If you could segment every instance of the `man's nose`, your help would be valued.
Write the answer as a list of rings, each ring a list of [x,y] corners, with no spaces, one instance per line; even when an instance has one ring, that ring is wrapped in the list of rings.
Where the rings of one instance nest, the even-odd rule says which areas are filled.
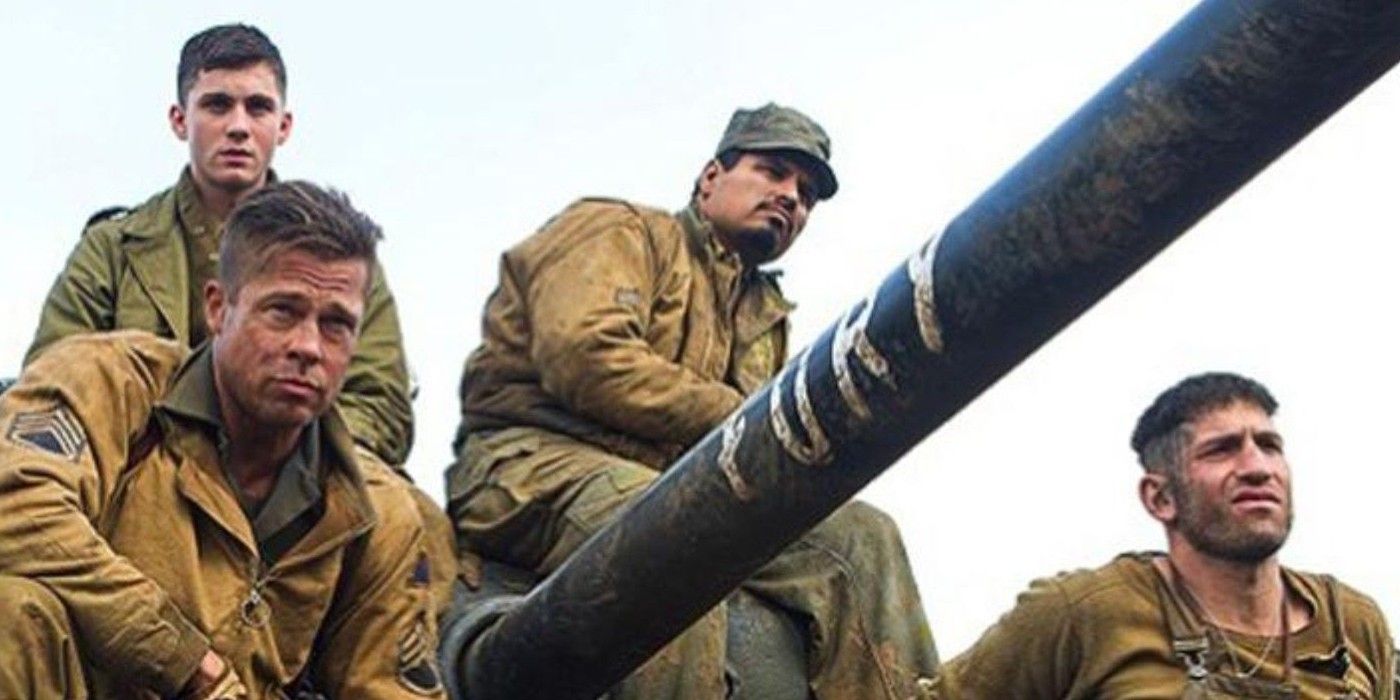
[[[311,366],[319,363],[324,356],[323,345],[319,325],[314,318],[308,318],[287,331],[289,335],[287,342],[288,355],[295,359],[304,366]]]
[[[250,125],[251,117],[242,105],[237,105],[232,110],[229,118],[226,124],[226,134],[230,137],[239,140],[247,138],[250,133]]]
[[[781,207],[790,212],[795,211],[801,202],[798,178],[794,177],[788,177],[781,181],[777,185],[778,189],[776,200]]]
[[[1241,451],[1238,469],[1242,478],[1252,482],[1261,482],[1266,481],[1273,475],[1275,458],[1274,454],[1263,450],[1252,437],[1248,437]]]

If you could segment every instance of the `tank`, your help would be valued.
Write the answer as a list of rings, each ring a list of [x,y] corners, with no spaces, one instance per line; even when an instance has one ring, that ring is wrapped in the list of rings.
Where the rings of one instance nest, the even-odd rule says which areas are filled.
[[[454,697],[475,700],[600,697],[778,552],[831,512],[1150,259],[1400,60],[1400,5],[1392,0],[1208,0],[1193,10],[954,220],[941,235],[925,242],[729,418],[678,460],[627,512],[591,540],[541,583],[493,567],[488,586],[461,598],[444,622],[441,661]],[[802,642],[790,620],[754,601],[736,600],[731,609],[731,638],[739,637],[732,659],[743,689],[772,683],[743,697],[806,698]],[[673,547],[682,532],[688,547]]]

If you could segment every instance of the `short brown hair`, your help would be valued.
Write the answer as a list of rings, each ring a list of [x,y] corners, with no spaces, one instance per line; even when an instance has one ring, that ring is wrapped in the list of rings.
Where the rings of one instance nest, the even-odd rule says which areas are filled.
[[[307,252],[322,260],[363,260],[372,267],[376,260],[376,246],[382,235],[380,227],[366,215],[354,208],[346,195],[333,189],[323,189],[306,181],[284,181],[270,184],[256,191],[245,199],[232,211],[224,229],[219,252],[219,279],[231,296],[235,296],[245,280],[264,270],[275,255],[286,250],[299,250]]]
[[[260,63],[267,63],[275,75],[280,98],[285,101],[287,85],[286,69],[277,46],[259,28],[244,24],[226,24],[208,28],[192,36],[183,46],[177,70],[177,104],[185,105],[189,93],[202,71],[220,69],[241,69]]]

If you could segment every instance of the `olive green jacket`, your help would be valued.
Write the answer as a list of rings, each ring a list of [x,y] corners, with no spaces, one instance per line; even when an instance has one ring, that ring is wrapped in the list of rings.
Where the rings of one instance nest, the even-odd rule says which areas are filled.
[[[406,484],[379,461],[356,458],[356,448],[334,410],[321,418],[321,515],[312,528],[271,565],[261,560],[253,531],[222,469],[217,443],[206,426],[160,408],[169,389],[179,381],[187,348],[136,330],[65,338],[26,367],[18,383],[0,397],[0,574],[39,581],[65,605],[94,697],[169,697],[187,681],[208,649],[224,657],[249,689],[251,699],[273,698],[304,671],[310,671],[320,691],[337,698],[442,697],[434,658],[435,618],[424,531]]]
[[[1221,685],[1276,684],[1283,677],[1281,644],[1232,633],[1228,643],[1171,591],[1147,554],[1128,554],[1099,569],[1075,572],[1033,582],[1017,603],[968,650],[943,666],[937,678],[934,696],[942,700],[988,700],[1014,697],[1020,700],[1113,700],[1121,698],[1183,698],[1188,684],[1188,667],[1174,647],[1168,620],[1179,614],[1189,628],[1203,632],[1208,642],[1203,665]],[[1285,569],[1285,583],[1315,611],[1311,624],[1291,635],[1297,696],[1257,689],[1247,697],[1329,700],[1341,697],[1382,700],[1393,699],[1393,642],[1380,609],[1369,597],[1325,577]],[[1257,674],[1248,683],[1235,677],[1232,654],[1246,670],[1263,658]],[[1238,696],[1224,690],[1220,697]]]
[[[553,430],[597,445],[611,452],[661,469],[716,425],[775,374],[785,360],[789,303],[782,296],[772,274],[744,268],[735,254],[724,249],[692,208],[677,215],[616,200],[585,199],[570,206],[501,257],[500,282],[485,309],[481,346],[468,358],[460,390],[463,415],[457,447],[470,432],[526,425]]]
[[[121,329],[144,330],[191,346],[191,290],[207,281],[190,278],[189,256],[177,211],[177,188],[172,186],[124,215],[95,222],[88,226],[47,296],[33,343],[25,356],[26,365],[56,340],[73,334]],[[391,465],[402,465],[408,455],[414,433],[408,373],[395,303],[381,268],[376,264],[356,350],[347,373],[338,404],[356,439]]]

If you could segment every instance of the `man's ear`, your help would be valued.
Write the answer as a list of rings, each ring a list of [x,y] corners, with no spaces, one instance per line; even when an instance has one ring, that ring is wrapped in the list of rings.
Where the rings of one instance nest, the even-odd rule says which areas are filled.
[[[207,281],[203,289],[204,299],[204,308],[206,324],[211,336],[219,335],[222,331],[231,301],[222,284],[217,278]]]
[[[177,137],[181,141],[188,141],[188,127],[186,118],[186,114],[182,106],[178,104],[172,104],[168,111],[168,118],[171,130]]]
[[[294,122],[292,113],[288,111],[284,111],[280,120],[276,142],[279,147],[284,144],[290,136]]]
[[[1140,500],[1151,517],[1165,525],[1171,525],[1177,519],[1177,504],[1169,486],[1167,477],[1163,474],[1148,472],[1143,475],[1139,482],[1138,489]]]
[[[702,200],[708,198],[713,191],[715,181],[722,170],[722,166],[717,159],[711,159],[704,167],[696,182],[697,198]]]

